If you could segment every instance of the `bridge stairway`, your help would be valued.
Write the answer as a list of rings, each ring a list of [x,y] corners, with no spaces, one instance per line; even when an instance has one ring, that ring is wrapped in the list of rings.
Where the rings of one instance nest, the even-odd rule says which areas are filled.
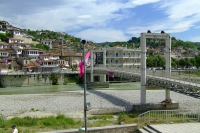
[[[140,129],[139,128],[139,133],[162,133],[160,131],[154,128],[150,125],[148,125],[144,127]]]

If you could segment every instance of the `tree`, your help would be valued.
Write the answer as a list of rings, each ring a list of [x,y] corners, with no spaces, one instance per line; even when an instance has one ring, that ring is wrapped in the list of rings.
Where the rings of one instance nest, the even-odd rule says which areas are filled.
[[[52,81],[52,85],[58,85],[58,77],[55,73],[51,73],[50,77],[48,77],[50,78],[48,79]]]
[[[190,61],[191,65],[193,66],[197,66],[197,63],[195,58],[191,58]]]
[[[13,36],[11,32],[7,31],[6,34],[7,39],[8,38],[12,38]]]
[[[7,40],[7,38],[5,34],[1,33],[0,34],[0,39],[2,42],[6,42]]]

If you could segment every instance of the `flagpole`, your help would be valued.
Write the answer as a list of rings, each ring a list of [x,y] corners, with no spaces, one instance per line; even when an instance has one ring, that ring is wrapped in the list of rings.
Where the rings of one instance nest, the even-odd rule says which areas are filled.
[[[86,110],[87,112],[86,98],[86,69],[85,54],[85,46],[86,40],[82,40],[83,46],[83,55],[84,69],[84,121],[85,133],[87,133],[87,115]]]

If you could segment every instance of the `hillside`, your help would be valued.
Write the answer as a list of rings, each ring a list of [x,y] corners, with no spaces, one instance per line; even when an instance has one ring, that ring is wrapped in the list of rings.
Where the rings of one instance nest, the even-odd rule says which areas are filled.
[[[140,46],[140,37],[136,38],[138,37],[132,37],[131,39],[126,42],[108,42],[100,43],[98,44],[104,46],[108,46],[112,47],[116,45],[120,45],[124,47],[133,48],[139,48]],[[196,49],[196,47],[199,51],[200,49],[200,42],[191,42],[187,41],[185,42],[181,40],[177,39],[174,37],[172,37],[171,40],[172,40],[171,43],[172,50],[178,47],[183,47],[185,49]],[[155,48],[159,46],[163,46],[165,45],[165,41],[162,39],[147,39],[146,42],[148,47]]]

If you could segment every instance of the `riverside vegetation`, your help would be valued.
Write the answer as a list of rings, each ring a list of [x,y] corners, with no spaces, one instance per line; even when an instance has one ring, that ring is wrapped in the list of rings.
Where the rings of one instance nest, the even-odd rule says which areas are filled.
[[[84,124],[81,119],[74,119],[67,117],[66,116],[62,114],[58,114],[57,116],[52,116],[40,118],[25,117],[23,118],[15,117],[11,119],[7,120],[2,116],[0,116],[0,133],[6,133],[11,130],[11,126],[13,123],[16,124],[18,129],[20,133],[29,133],[44,132],[56,130],[78,129],[78,128],[83,127]],[[128,124],[137,123],[137,116],[136,114],[121,112],[123,113],[116,114],[98,115],[90,116],[86,119],[88,119],[88,127],[99,127],[108,125],[112,125],[121,124],[122,121],[124,124]]]

